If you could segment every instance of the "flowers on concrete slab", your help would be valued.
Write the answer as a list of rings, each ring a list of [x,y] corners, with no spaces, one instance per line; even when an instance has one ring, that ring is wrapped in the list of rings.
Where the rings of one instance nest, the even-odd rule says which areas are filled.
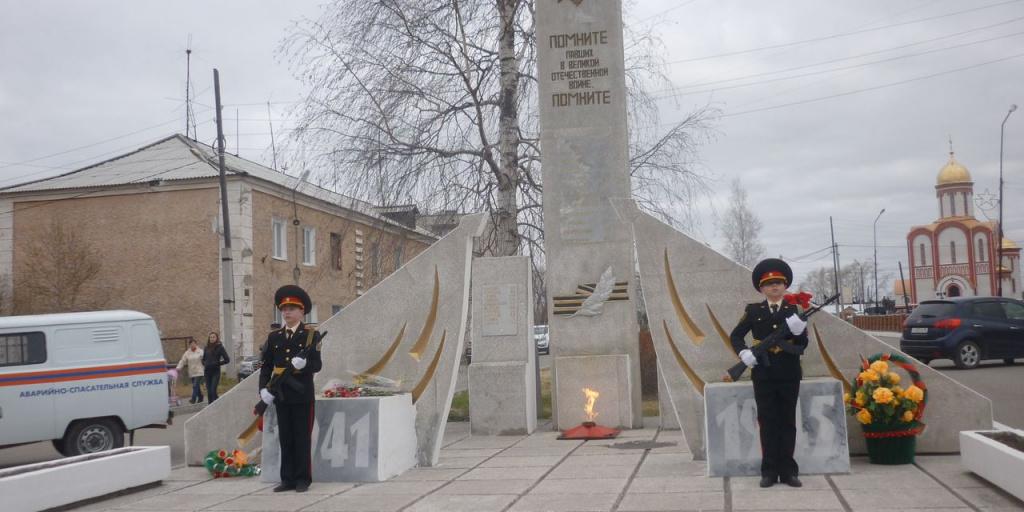
[[[353,385],[347,384],[338,379],[330,379],[328,383],[321,390],[320,396],[326,398],[344,398],[373,397],[392,396],[398,393],[395,390],[380,388],[374,386],[362,385]]]
[[[865,437],[893,437],[919,434],[923,427],[921,420],[927,398],[927,388],[921,380],[916,366],[901,356],[888,353],[879,353],[866,360],[862,360],[862,368],[852,383],[851,393],[847,393],[844,397],[848,413],[854,416],[862,425]],[[897,368],[907,371],[913,384],[905,388],[901,387],[902,377],[893,370]]]

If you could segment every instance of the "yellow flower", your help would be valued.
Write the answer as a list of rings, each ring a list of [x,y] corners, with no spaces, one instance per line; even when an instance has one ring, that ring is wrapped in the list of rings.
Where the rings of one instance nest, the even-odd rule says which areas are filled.
[[[863,381],[867,382],[874,381],[879,381],[879,374],[873,370],[869,369],[859,374],[859,378]]]
[[[898,407],[900,404],[899,400],[895,400],[895,398],[892,402],[892,403],[894,407]]]
[[[862,398],[858,397],[853,401],[853,405],[857,407],[862,407],[864,406],[864,402]]]
[[[851,401],[851,397],[849,393],[844,393],[843,399],[844,403],[850,403]]]
[[[870,424],[872,420],[870,412],[866,409],[861,409],[856,415],[857,419],[863,424]]]
[[[894,395],[898,397],[902,397],[904,393],[904,390],[899,386],[892,386],[891,389],[893,391]]]
[[[892,391],[887,388],[883,387],[878,387],[874,392],[872,396],[876,402],[883,404],[890,403],[893,399],[893,395]]]
[[[888,365],[883,361],[876,361],[870,364],[870,370],[872,370],[879,374],[885,374],[888,369]]]
[[[902,418],[904,422],[909,422],[913,420],[914,415],[912,411],[905,411]]]
[[[901,378],[899,374],[894,373],[890,373],[888,376],[889,379],[892,384],[896,384],[900,382]]]
[[[919,402],[924,399],[924,394],[923,390],[912,384],[908,389],[904,391],[903,396],[915,402]]]

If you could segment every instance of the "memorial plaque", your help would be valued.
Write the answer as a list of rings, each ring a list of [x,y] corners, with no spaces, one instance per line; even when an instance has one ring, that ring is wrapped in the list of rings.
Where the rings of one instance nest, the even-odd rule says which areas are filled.
[[[611,173],[608,137],[603,136],[576,137],[559,140],[563,164],[556,175],[561,192],[560,205],[561,222],[560,231],[563,243],[590,243],[611,241],[614,230],[615,213],[607,206],[610,195]]]
[[[708,476],[751,476],[760,474],[761,452],[753,388],[750,382],[737,383],[712,383],[705,386],[705,408]],[[814,379],[801,381],[797,412],[797,436],[794,457],[799,465],[800,474],[844,474],[850,472],[848,440],[841,382],[833,379]]]
[[[483,302],[482,306],[483,320],[483,336],[490,336],[514,335],[518,333],[517,322],[518,311],[516,307],[517,303],[516,284],[499,284],[497,285],[483,285]]]

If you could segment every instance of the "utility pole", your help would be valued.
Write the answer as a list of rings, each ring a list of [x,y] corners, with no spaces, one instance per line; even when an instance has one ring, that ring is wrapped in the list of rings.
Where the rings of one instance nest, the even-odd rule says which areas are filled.
[[[222,343],[231,344],[226,347],[231,355],[231,359],[227,371],[228,375],[236,375],[235,368],[240,351],[234,339],[233,331],[234,293],[233,267],[226,174],[225,153],[225,139],[223,133],[222,109],[218,70],[214,69],[214,82],[216,109],[217,141],[223,226],[223,245],[221,259],[222,291],[223,295],[222,316]]]
[[[1017,105],[1013,103],[1010,107],[1001,125],[1000,133],[999,186],[999,209],[998,232],[998,244],[997,248],[998,254],[998,259],[997,264],[994,270],[998,277],[998,296],[1002,298],[1003,294],[1002,284],[1003,280],[1002,270],[1003,244],[1004,229],[1003,228],[1003,146],[1005,123],[1013,112],[1017,109]]]
[[[842,310],[843,300],[841,288],[840,271],[838,250],[835,241],[833,220],[830,215],[830,229],[832,241],[833,264],[834,270],[835,293],[840,295],[836,303],[836,314],[840,315]]]

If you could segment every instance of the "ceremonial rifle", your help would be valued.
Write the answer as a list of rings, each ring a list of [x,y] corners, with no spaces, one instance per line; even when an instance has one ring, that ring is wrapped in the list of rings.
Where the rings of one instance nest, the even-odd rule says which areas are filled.
[[[785,342],[784,337],[790,333],[788,326],[784,324],[759,343],[753,346],[750,350],[758,360],[773,347],[777,346],[782,350],[792,354],[799,355],[803,354],[803,347],[798,347],[790,343]],[[748,368],[744,362],[740,361],[728,369],[723,379],[724,382],[736,382]],[[839,293],[827,299],[824,303],[801,313],[796,313],[802,320],[807,321],[808,318],[819,311],[826,306],[838,299]]]
[[[254,407],[254,413],[256,417],[252,422],[236,439],[239,447],[244,447],[254,437],[256,432],[260,429],[260,422],[269,405],[260,399]],[[281,385],[286,383],[293,384],[293,373],[296,371],[290,359],[282,372],[273,375],[266,387],[275,397],[279,396]],[[306,346],[294,357],[306,358],[309,352],[313,347],[314,336],[316,331],[309,327],[309,333]],[[321,331],[320,342],[326,336],[327,331]],[[270,350],[269,346],[264,350]]]

